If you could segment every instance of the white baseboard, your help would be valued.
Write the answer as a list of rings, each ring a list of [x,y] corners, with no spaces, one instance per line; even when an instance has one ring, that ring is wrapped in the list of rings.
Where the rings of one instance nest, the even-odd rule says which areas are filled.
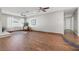
[[[0,38],[2,38],[6,37],[11,36],[11,33],[5,32],[1,33],[0,34]]]

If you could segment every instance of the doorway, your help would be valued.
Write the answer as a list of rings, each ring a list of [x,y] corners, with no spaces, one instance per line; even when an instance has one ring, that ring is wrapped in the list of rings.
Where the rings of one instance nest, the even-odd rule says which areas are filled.
[[[69,17],[65,17],[64,22],[64,32],[67,33],[65,32],[69,32],[73,31],[73,17],[71,16]]]

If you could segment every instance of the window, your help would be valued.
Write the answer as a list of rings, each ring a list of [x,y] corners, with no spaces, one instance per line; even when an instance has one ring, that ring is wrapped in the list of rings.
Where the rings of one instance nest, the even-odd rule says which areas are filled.
[[[7,18],[7,26],[8,28],[17,27],[23,27],[24,23],[24,19],[19,17],[9,16]]]
[[[32,19],[31,22],[32,25],[36,25],[36,19]]]

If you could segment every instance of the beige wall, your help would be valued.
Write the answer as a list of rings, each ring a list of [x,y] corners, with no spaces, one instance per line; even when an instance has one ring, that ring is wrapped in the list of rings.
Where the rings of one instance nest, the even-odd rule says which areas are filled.
[[[74,14],[74,29],[79,37],[79,9],[78,7]]]
[[[0,33],[2,33],[2,25],[1,14],[1,8],[0,10]]]
[[[1,15],[2,25],[3,27],[7,27],[7,15]]]
[[[78,9],[78,37],[79,35],[79,7]]]
[[[78,33],[78,9],[76,9],[73,15],[74,19],[74,31],[77,35]]]
[[[51,32],[59,33],[64,34],[64,12],[62,11],[57,11],[59,12],[55,12],[43,15],[37,16],[32,17],[26,20],[30,23],[29,24],[32,28],[33,29],[38,31]],[[32,25],[31,22],[32,19],[36,19],[36,25]]]

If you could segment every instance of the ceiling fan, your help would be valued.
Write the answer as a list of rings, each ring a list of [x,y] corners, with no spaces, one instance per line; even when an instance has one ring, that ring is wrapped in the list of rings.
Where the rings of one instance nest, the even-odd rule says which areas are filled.
[[[34,10],[37,12],[42,12],[40,11],[47,12],[48,9],[50,9],[50,7],[39,7],[39,9],[36,9],[39,11]],[[26,12],[22,12],[21,15],[21,16],[26,17],[26,13],[29,13],[31,11],[24,11]],[[32,10],[32,12],[33,12],[33,11]]]
[[[40,10],[44,12],[47,12],[45,11],[51,7],[39,7],[39,11]]]

